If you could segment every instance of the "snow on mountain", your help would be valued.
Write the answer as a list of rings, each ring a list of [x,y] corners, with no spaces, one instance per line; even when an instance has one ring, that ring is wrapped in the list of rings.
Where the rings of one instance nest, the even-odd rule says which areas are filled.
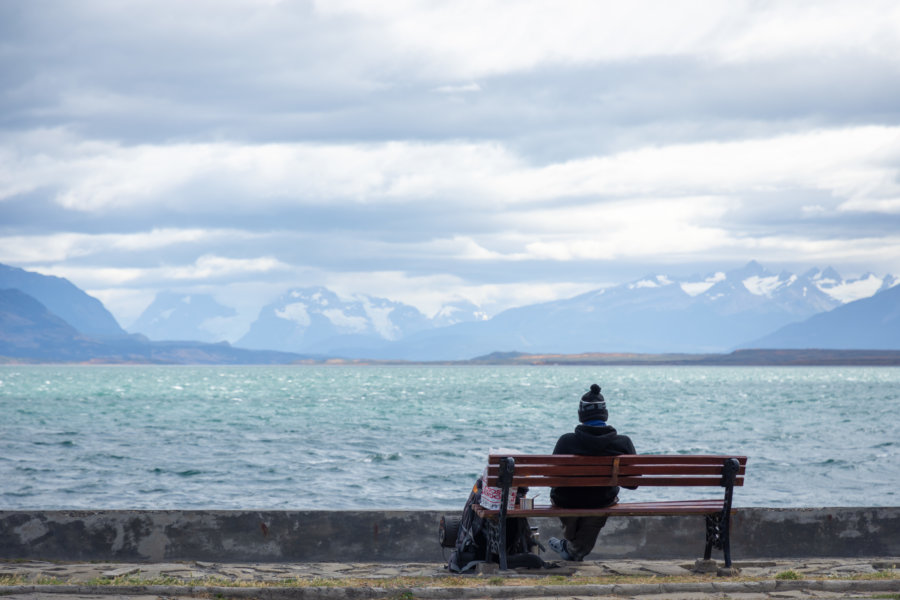
[[[717,283],[726,279],[725,273],[721,272],[717,272],[707,276],[703,279],[699,281],[684,281],[679,284],[683,291],[690,296],[696,296],[706,292]]]
[[[824,271],[812,270],[809,275],[819,289],[842,303],[846,303],[873,296],[876,292],[891,288],[898,284],[900,280],[890,275],[879,277],[871,273],[867,273],[857,278],[844,280],[833,268],[829,268]]]
[[[487,314],[479,307],[470,301],[464,300],[444,304],[431,320],[435,327],[444,327],[460,323],[469,322],[483,321],[488,319]]]
[[[842,301],[820,289],[818,270],[799,275],[786,272],[774,273],[754,261],[738,269],[682,278],[660,274],[652,274],[631,282],[589,292],[572,298],[506,310],[488,321],[462,323],[423,332],[395,344],[380,357],[415,359],[463,359],[499,351],[578,353],[583,352],[688,352],[697,353],[729,351],[749,339],[840,306]],[[827,279],[844,283],[831,269]],[[894,282],[889,275],[883,281]]]
[[[654,273],[630,282],[564,299],[506,310],[489,320],[475,304],[465,301],[448,302],[431,320],[414,307],[395,301],[363,295],[343,298],[323,287],[292,289],[262,309],[246,335],[235,343],[239,346],[347,357],[420,360],[464,359],[500,351],[579,353],[584,352],[727,352],[741,344],[788,325],[834,309],[858,295],[870,295],[899,283],[893,276],[877,277],[870,274],[846,280],[833,269],[813,269],[801,274],[770,271],[754,260],[740,268],[686,277]]]
[[[900,289],[894,280],[886,289],[881,289],[873,295],[843,304],[831,311],[817,314],[803,321],[791,323],[759,339],[742,345],[746,348],[836,349],[879,350],[900,350]],[[865,276],[859,279],[863,281],[870,279]]]
[[[627,289],[654,288],[662,287],[675,283],[665,275],[655,275],[638,281],[627,284]]]
[[[153,340],[187,340],[207,342],[218,342],[225,338],[220,332],[220,321],[236,316],[236,311],[217,302],[210,294],[183,294],[166,291],[158,293],[154,300],[128,329],[129,332],[142,334]]]
[[[236,342],[238,346],[281,350],[335,353],[351,348],[367,349],[386,341],[397,340],[412,333],[431,327],[430,320],[414,307],[386,299],[364,295],[343,299],[325,287],[308,287],[289,290],[274,302],[264,307],[246,335]]]

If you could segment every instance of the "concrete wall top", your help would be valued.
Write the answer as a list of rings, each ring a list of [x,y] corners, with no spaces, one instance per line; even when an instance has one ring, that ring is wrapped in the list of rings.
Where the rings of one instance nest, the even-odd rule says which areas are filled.
[[[149,562],[195,560],[219,562],[415,562],[445,562],[450,551],[438,546],[438,523],[444,512],[422,511],[0,511],[0,559],[96,560]],[[787,509],[741,508],[732,519],[732,556],[736,558],[900,556],[900,507]],[[705,539],[705,518],[695,517],[660,517],[610,518],[590,558],[647,558],[692,560],[702,555]],[[533,519],[531,524],[539,527],[542,539],[561,535],[558,523],[551,519]]]

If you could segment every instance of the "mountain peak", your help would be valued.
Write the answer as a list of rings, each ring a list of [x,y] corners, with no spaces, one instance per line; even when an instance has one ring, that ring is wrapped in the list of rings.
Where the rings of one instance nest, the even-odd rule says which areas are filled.
[[[841,276],[833,267],[829,266],[823,271],[822,270],[821,277],[824,279],[839,281],[843,278]]]
[[[743,267],[726,273],[729,280],[736,280],[740,281],[750,277],[767,277],[772,276],[771,272],[758,262],[756,260],[752,260]]]
[[[208,342],[220,342],[224,337],[217,329],[217,321],[234,317],[238,313],[232,308],[220,304],[210,294],[187,294],[166,290],[158,293],[154,300],[127,330],[133,333],[140,333],[153,340],[190,340]]]
[[[676,283],[666,275],[655,275],[651,274],[628,284],[628,289],[653,288],[657,288],[667,286]]]
[[[50,312],[59,317],[80,332],[88,335],[109,336],[123,336],[125,332],[99,300],[89,295],[65,278],[46,275],[0,264],[0,289],[17,289],[32,297],[45,306]]]

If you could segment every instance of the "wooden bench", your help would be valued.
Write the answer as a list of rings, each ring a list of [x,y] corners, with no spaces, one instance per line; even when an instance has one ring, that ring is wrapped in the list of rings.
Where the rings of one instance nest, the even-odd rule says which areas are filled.
[[[730,538],[733,487],[743,485],[747,458],[743,456],[717,455],[626,455],[601,457],[573,455],[490,455],[484,485],[502,489],[501,509],[489,510],[481,506],[473,507],[480,517],[499,520],[498,554],[501,569],[506,569],[506,518],[526,517],[599,516],[665,516],[704,515],[706,519],[706,543],[704,559],[709,561],[713,546],[723,551],[726,568],[731,567]],[[509,494],[520,487],[587,487],[592,486],[723,487],[725,493],[721,498],[699,500],[622,503],[599,509],[571,509],[548,505],[535,505],[532,509],[507,508]]]

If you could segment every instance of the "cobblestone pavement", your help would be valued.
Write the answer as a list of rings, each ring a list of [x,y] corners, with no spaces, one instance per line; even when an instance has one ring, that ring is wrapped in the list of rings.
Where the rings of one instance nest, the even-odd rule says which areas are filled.
[[[517,570],[500,573],[494,565],[487,565],[469,579],[484,582],[483,586],[465,587],[440,584],[450,574],[441,563],[249,563],[233,564],[200,562],[154,563],[83,563],[0,560],[0,576],[14,576],[31,583],[0,587],[4,600],[115,599],[143,600],[162,598],[313,598],[320,600],[343,598],[382,598],[394,600],[411,600],[415,598],[528,598],[532,600],[547,598],[631,598],[635,600],[679,600],[725,598],[732,600],[790,600],[876,597],[900,600],[900,579],[886,578],[858,579],[865,574],[900,571],[900,558],[870,558],[838,559],[812,559],[735,561],[742,577],[740,581],[724,576],[689,582],[635,583],[565,585],[571,576],[604,577],[620,575],[645,577],[690,575],[699,567],[720,575],[726,575],[720,564],[677,561],[626,560],[573,562],[558,561],[557,568],[534,571]],[[378,581],[398,577],[426,578],[411,589],[380,589]],[[297,587],[254,587],[297,580],[317,582],[324,585]],[[208,587],[210,579],[242,582],[250,587]],[[558,574],[553,585],[531,585],[528,580]],[[88,585],[89,581],[122,579],[123,585]],[[179,581],[172,585],[141,585],[135,580],[146,580],[150,583],[165,582],[168,577]],[[798,579],[784,579],[787,571],[793,571]],[[341,586],[341,581],[353,578],[353,585]],[[203,585],[191,586],[192,579]],[[56,584],[45,585],[50,578]]]

